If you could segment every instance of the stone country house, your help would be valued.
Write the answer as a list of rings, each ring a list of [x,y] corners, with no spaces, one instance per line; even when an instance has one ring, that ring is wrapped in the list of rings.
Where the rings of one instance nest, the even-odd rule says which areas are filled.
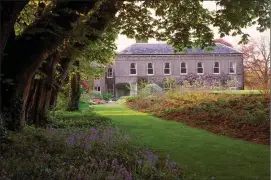
[[[244,89],[244,71],[242,53],[222,44],[216,44],[214,51],[208,52],[198,49],[196,50],[188,49],[186,54],[181,53],[175,54],[174,53],[173,47],[164,43],[135,43],[118,53],[114,64],[108,67],[103,78],[94,80],[94,89],[95,91],[112,93],[115,97],[127,96],[130,95],[137,90],[139,79],[144,79],[151,83],[155,83],[162,87],[166,77],[173,77],[178,80],[183,78],[190,73],[194,73],[199,75],[208,74],[216,75],[218,76],[222,74],[225,75],[235,76],[238,82],[238,87],[231,87],[237,89]],[[129,89],[136,89],[133,92]]]

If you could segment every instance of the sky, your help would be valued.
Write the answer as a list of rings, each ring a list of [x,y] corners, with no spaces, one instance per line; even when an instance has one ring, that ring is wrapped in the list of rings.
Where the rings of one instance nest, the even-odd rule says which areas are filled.
[[[261,32],[257,31],[256,26],[253,26],[243,29],[242,30],[250,35],[250,37],[256,40],[260,38],[262,36],[266,37],[270,39],[270,30],[260,33]],[[136,42],[135,41],[134,39],[130,39],[123,35],[119,35],[117,41],[116,40],[117,46],[117,50],[118,52],[121,51],[132,44]],[[224,39],[230,43],[236,48],[238,48],[238,43],[240,40],[241,39],[240,36],[230,37],[232,36],[227,36],[222,39]],[[215,2],[213,1],[205,1],[203,4],[204,7],[210,9],[210,10],[214,10],[217,8]],[[219,38],[219,36],[217,32],[217,29],[213,29],[215,37],[215,38]],[[147,42],[152,43],[156,43],[158,42],[154,39],[151,39]]]

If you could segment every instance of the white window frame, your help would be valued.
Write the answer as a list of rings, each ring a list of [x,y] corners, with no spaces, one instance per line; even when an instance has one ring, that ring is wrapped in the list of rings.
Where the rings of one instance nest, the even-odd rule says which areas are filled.
[[[129,64],[129,74],[133,76],[133,75],[137,75],[137,63],[133,62]],[[136,73],[135,74],[131,74],[131,69],[135,69]],[[135,64],[135,68],[131,68],[131,64],[134,63]]]
[[[107,78],[113,78],[113,68],[112,67],[108,67],[107,70]],[[109,76],[109,69],[111,69],[111,76]]]
[[[147,75],[154,75],[154,63],[153,62],[147,62]],[[148,70],[152,68],[150,68],[148,67],[149,63],[153,64],[152,65],[152,67],[153,73],[151,74],[149,74]]]
[[[230,61],[229,64],[229,74],[236,74],[236,69],[237,65],[236,67],[236,62],[232,61]],[[231,72],[231,63],[233,63],[234,72]]]
[[[220,74],[220,63],[221,62],[215,61],[213,63],[213,74]],[[218,69],[219,72],[217,73],[215,73],[215,68],[219,68]],[[215,63],[218,63],[218,67],[215,67]]]
[[[197,63],[196,61],[196,73],[199,74],[204,74],[204,63],[202,61],[198,61]],[[202,73],[198,73],[198,67],[199,69],[198,64],[199,63],[203,64],[202,65],[201,69],[202,67]]]
[[[183,75],[187,75],[188,71],[188,67],[187,62],[181,61],[180,64],[180,74]],[[186,63],[185,64],[186,73],[182,73],[182,63]]]
[[[164,62],[163,65],[163,74],[166,75],[171,75],[171,63],[169,62]],[[169,63],[169,68],[166,69],[169,69],[169,74],[165,74],[165,68],[166,70],[165,65],[167,63]]]
[[[101,93],[101,87],[100,86],[96,86],[95,85],[94,90]],[[99,90],[98,91],[98,89],[99,89]]]

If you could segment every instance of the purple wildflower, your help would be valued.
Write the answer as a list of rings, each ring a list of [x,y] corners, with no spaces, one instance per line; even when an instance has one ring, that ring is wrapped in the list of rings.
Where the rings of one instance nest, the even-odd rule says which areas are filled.
[[[48,128],[48,132],[51,134],[52,134],[56,131],[55,130],[52,126],[51,124]]]
[[[158,161],[158,157],[153,154],[152,152],[148,151],[146,152],[150,166],[152,166]]]
[[[170,164],[170,168],[171,167],[173,168],[177,166],[176,162],[171,162]]]
[[[90,128],[89,131],[92,133],[98,133],[98,130],[94,128]]]
[[[91,149],[91,147],[92,147],[90,143],[86,143],[85,146],[86,149]]]
[[[66,143],[71,146],[75,145],[76,141],[74,136],[70,136],[66,139]]]
[[[142,160],[141,159],[137,161],[139,166],[143,165],[142,164]]]
[[[132,178],[131,173],[126,170],[123,172],[124,178],[126,180],[132,180]]]

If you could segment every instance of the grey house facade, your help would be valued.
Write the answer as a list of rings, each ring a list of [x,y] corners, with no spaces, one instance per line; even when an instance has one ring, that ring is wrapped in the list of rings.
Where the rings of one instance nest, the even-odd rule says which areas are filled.
[[[216,46],[212,52],[208,52],[198,49],[194,50],[188,49],[186,54],[181,53],[177,54],[173,54],[173,47],[162,43],[153,44],[147,43],[136,43],[119,52],[114,65],[108,67],[104,77],[100,79],[96,79],[94,82],[94,90],[102,92],[108,92],[113,94],[117,97],[131,95],[132,92],[128,89],[123,88],[127,84],[137,89],[139,79],[144,79],[151,83],[155,83],[161,86],[166,77],[173,77],[176,79],[182,79],[190,73],[194,73],[199,75],[208,74],[219,75],[223,74],[228,75],[235,76],[238,81],[238,87],[232,87],[238,89],[244,89],[244,71],[242,53],[239,52],[231,48],[221,44],[216,44]]]

